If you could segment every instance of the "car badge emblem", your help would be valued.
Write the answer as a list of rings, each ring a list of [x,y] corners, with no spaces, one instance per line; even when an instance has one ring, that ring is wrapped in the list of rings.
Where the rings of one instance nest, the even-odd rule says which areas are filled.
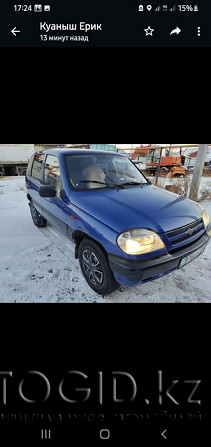
[[[187,230],[188,235],[190,235],[190,237],[193,233],[195,231],[191,228]]]

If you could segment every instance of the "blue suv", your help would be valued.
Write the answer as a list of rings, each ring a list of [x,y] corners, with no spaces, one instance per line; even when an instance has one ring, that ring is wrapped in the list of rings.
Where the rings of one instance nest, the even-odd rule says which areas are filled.
[[[82,272],[89,286],[98,294],[105,295],[115,290],[119,285],[132,286],[158,278],[184,266],[203,252],[211,236],[211,225],[207,213],[195,202],[153,186],[127,157],[113,152],[101,152],[85,149],[50,149],[33,155],[29,163],[26,176],[27,195],[34,224],[39,227],[45,226],[48,221],[60,230],[74,245],[75,257],[79,259]]]

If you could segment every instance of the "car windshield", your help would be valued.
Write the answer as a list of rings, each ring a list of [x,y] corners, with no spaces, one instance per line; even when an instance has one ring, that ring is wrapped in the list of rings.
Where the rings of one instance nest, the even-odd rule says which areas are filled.
[[[148,182],[139,170],[127,157],[113,154],[104,154],[77,155],[66,155],[66,164],[71,185],[72,185],[74,189],[81,190],[89,189],[112,188],[124,188],[135,187],[148,184]]]

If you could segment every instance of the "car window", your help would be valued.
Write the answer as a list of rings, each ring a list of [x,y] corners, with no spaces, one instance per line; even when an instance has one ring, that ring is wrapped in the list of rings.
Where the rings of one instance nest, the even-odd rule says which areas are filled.
[[[34,160],[32,168],[32,177],[36,180],[40,181],[41,177],[41,174],[44,157],[44,154],[36,154],[34,158]]]
[[[95,153],[97,154],[83,155],[69,155],[65,156],[68,173],[68,177],[72,186],[77,190],[106,188],[114,186],[121,186],[129,187],[134,184],[147,183],[147,181],[140,172],[127,157],[119,155]]]
[[[56,191],[56,197],[60,197],[61,192],[62,188],[62,183],[60,169],[58,158],[56,156],[48,155],[46,159],[44,170],[44,181],[45,185],[49,185],[54,187]]]

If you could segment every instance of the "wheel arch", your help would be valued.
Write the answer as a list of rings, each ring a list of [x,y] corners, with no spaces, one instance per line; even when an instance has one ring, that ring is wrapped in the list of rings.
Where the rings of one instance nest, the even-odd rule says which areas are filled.
[[[79,247],[82,241],[85,239],[89,240],[95,243],[103,252],[106,256],[108,259],[108,255],[105,249],[102,244],[101,244],[95,239],[86,233],[80,230],[76,230],[73,234],[73,238],[75,242],[75,258],[78,259],[79,255]]]

